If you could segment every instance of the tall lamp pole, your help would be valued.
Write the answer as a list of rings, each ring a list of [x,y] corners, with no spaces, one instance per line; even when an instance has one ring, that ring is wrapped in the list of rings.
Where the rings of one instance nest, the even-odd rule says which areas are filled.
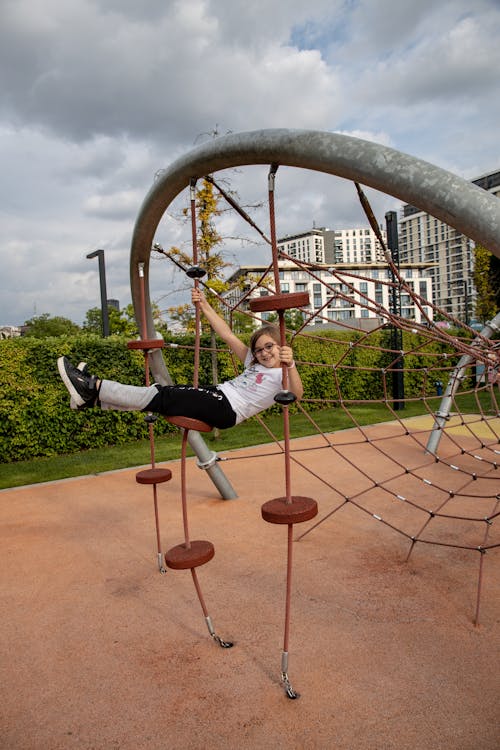
[[[396,357],[394,364],[394,368],[392,372],[393,402],[393,406],[395,410],[400,410],[404,408],[404,358],[402,352],[403,344],[402,330],[393,325],[391,327],[391,348],[402,353]],[[396,211],[390,211],[385,214],[386,223],[387,243],[389,252],[394,263],[398,270],[400,266],[397,215]],[[395,315],[401,316],[401,294],[399,286],[396,282],[395,272],[391,272],[392,284],[390,303],[391,312]]]
[[[104,253],[104,249],[98,249],[91,253],[87,254],[86,258],[91,259],[98,256],[100,285],[101,303],[102,325],[102,333],[103,337],[108,337],[110,333],[109,324],[109,318],[107,300]]]

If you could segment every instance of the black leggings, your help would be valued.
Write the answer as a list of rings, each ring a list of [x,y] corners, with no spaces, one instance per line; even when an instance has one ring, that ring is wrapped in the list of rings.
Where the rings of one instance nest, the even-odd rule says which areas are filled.
[[[237,416],[225,395],[214,386],[205,386],[197,388],[187,385],[161,386],[157,384],[158,394],[152,400],[144,411],[151,411],[167,416],[184,416],[200,420],[213,427],[221,429],[229,428],[235,425]]]

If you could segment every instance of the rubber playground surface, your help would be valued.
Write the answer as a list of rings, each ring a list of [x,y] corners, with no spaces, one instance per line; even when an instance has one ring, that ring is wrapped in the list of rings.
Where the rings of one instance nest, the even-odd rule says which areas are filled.
[[[223,650],[210,638],[189,571],[158,572],[151,487],[136,484],[134,469],[0,491],[1,579],[0,747],[4,750],[223,750],[236,748],[374,750],[496,750],[500,745],[498,706],[500,691],[500,577],[498,548],[485,554],[479,627],[474,624],[480,553],[436,545],[417,545],[408,561],[409,540],[348,503],[294,544],[290,639],[288,673],[299,700],[289,700],[280,684],[286,573],[286,526],[264,523],[259,509],[265,501],[284,494],[283,457],[264,445],[257,458],[253,448],[232,452],[221,466],[239,497],[223,501],[207,475],[189,458],[187,470],[191,538],[211,540],[216,556],[197,573],[216,633],[236,645]],[[157,488],[163,550],[184,540],[180,504],[180,464],[168,462],[174,478]],[[316,498],[322,516],[339,503],[329,487],[294,465],[292,472],[293,493]],[[293,441],[317,472],[349,484],[349,473],[322,450],[313,451],[318,437]],[[352,452],[369,476],[380,468],[380,456],[362,442]],[[394,446],[410,461],[424,457],[412,442]],[[369,429],[375,437],[389,427],[379,425]]]

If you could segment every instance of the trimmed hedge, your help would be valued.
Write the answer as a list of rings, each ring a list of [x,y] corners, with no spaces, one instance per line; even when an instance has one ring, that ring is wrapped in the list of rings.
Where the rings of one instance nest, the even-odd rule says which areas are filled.
[[[81,334],[76,336],[41,339],[19,338],[0,341],[0,461],[7,462],[80,451],[85,449],[126,443],[147,436],[147,427],[141,413],[92,410],[73,411],[69,409],[67,391],[58,375],[56,361],[59,356],[66,355],[72,362],[87,361],[91,370],[102,377],[136,385],[144,385],[144,362],[142,352],[127,350],[127,338],[115,336],[104,339],[95,335]],[[384,349],[390,349],[388,332],[382,330],[366,338],[363,333],[321,332],[322,340],[299,336],[293,343],[296,361],[314,365],[299,365],[305,391],[305,399],[318,399],[319,403],[305,406],[319,409],[328,400],[338,401],[340,393],[343,399],[377,400],[384,397],[382,370],[395,356]],[[430,353],[443,351],[442,344],[426,343],[425,353],[405,357],[405,397],[417,397],[432,391],[435,379],[446,380],[449,361],[440,361]],[[163,354],[174,383],[191,383],[193,379],[193,337],[187,336],[168,339]],[[199,383],[211,383],[211,361],[209,337],[202,338]],[[219,382],[236,374],[230,353],[223,351],[218,354]],[[174,430],[162,419],[156,421],[155,432],[159,434]],[[405,349],[415,349],[419,343],[418,336],[408,337],[405,333]],[[371,349],[351,345],[364,338]]]

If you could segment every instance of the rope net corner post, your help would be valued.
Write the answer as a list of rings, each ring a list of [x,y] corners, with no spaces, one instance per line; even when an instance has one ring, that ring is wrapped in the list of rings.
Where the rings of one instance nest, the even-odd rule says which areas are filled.
[[[293,547],[293,524],[309,520],[317,514],[317,502],[311,498],[292,496],[291,478],[289,405],[296,400],[296,395],[289,390],[288,366],[282,363],[282,382],[283,390],[277,393],[274,400],[282,406],[284,439],[285,483],[285,496],[272,499],[263,504],[261,510],[262,518],[270,523],[287,525],[287,555],[286,578],[285,613],[283,644],[281,660],[281,683],[288,698],[296,699],[300,696],[293,688],[288,675],[289,641],[291,610],[292,569]],[[280,345],[286,346],[285,310],[296,306],[298,296],[303,305],[306,301],[303,295],[289,295],[281,294],[275,219],[275,178],[278,167],[278,163],[272,163],[268,175],[268,195],[270,228],[275,294],[250,302],[250,308],[254,311],[272,310],[277,312],[279,321]]]
[[[166,573],[166,569],[163,563],[158,501],[158,485],[171,479],[172,473],[169,469],[156,467],[154,425],[157,417],[149,411],[144,418],[147,425],[150,449],[150,458],[151,468],[136,473],[136,483],[150,485],[153,491],[153,501],[155,524],[158,569],[160,573]],[[138,275],[140,286],[140,316],[139,327],[142,332],[142,336],[136,340],[128,342],[127,347],[131,350],[142,350],[144,357],[145,386],[150,386],[150,365],[149,358],[150,352],[161,348],[165,345],[162,339],[146,339],[147,327],[144,274],[144,263],[138,263]]]
[[[196,592],[210,636],[221,648],[231,648],[234,643],[222,639],[216,632],[205,601],[197,573],[197,568],[209,562],[215,555],[214,545],[210,542],[205,540],[190,540],[187,498],[187,446],[190,431],[209,433],[213,428],[201,420],[183,416],[166,417],[167,421],[180,429],[182,434],[181,447],[181,506],[184,538],[184,542],[169,549],[165,554],[165,560],[167,567],[177,570],[190,570]],[[186,270],[186,274],[193,280],[195,289],[206,272],[198,264],[196,213],[196,179],[190,179],[190,203],[192,239],[193,265]],[[193,387],[197,388],[199,384],[200,336],[201,327],[199,302],[195,306],[195,341]]]

